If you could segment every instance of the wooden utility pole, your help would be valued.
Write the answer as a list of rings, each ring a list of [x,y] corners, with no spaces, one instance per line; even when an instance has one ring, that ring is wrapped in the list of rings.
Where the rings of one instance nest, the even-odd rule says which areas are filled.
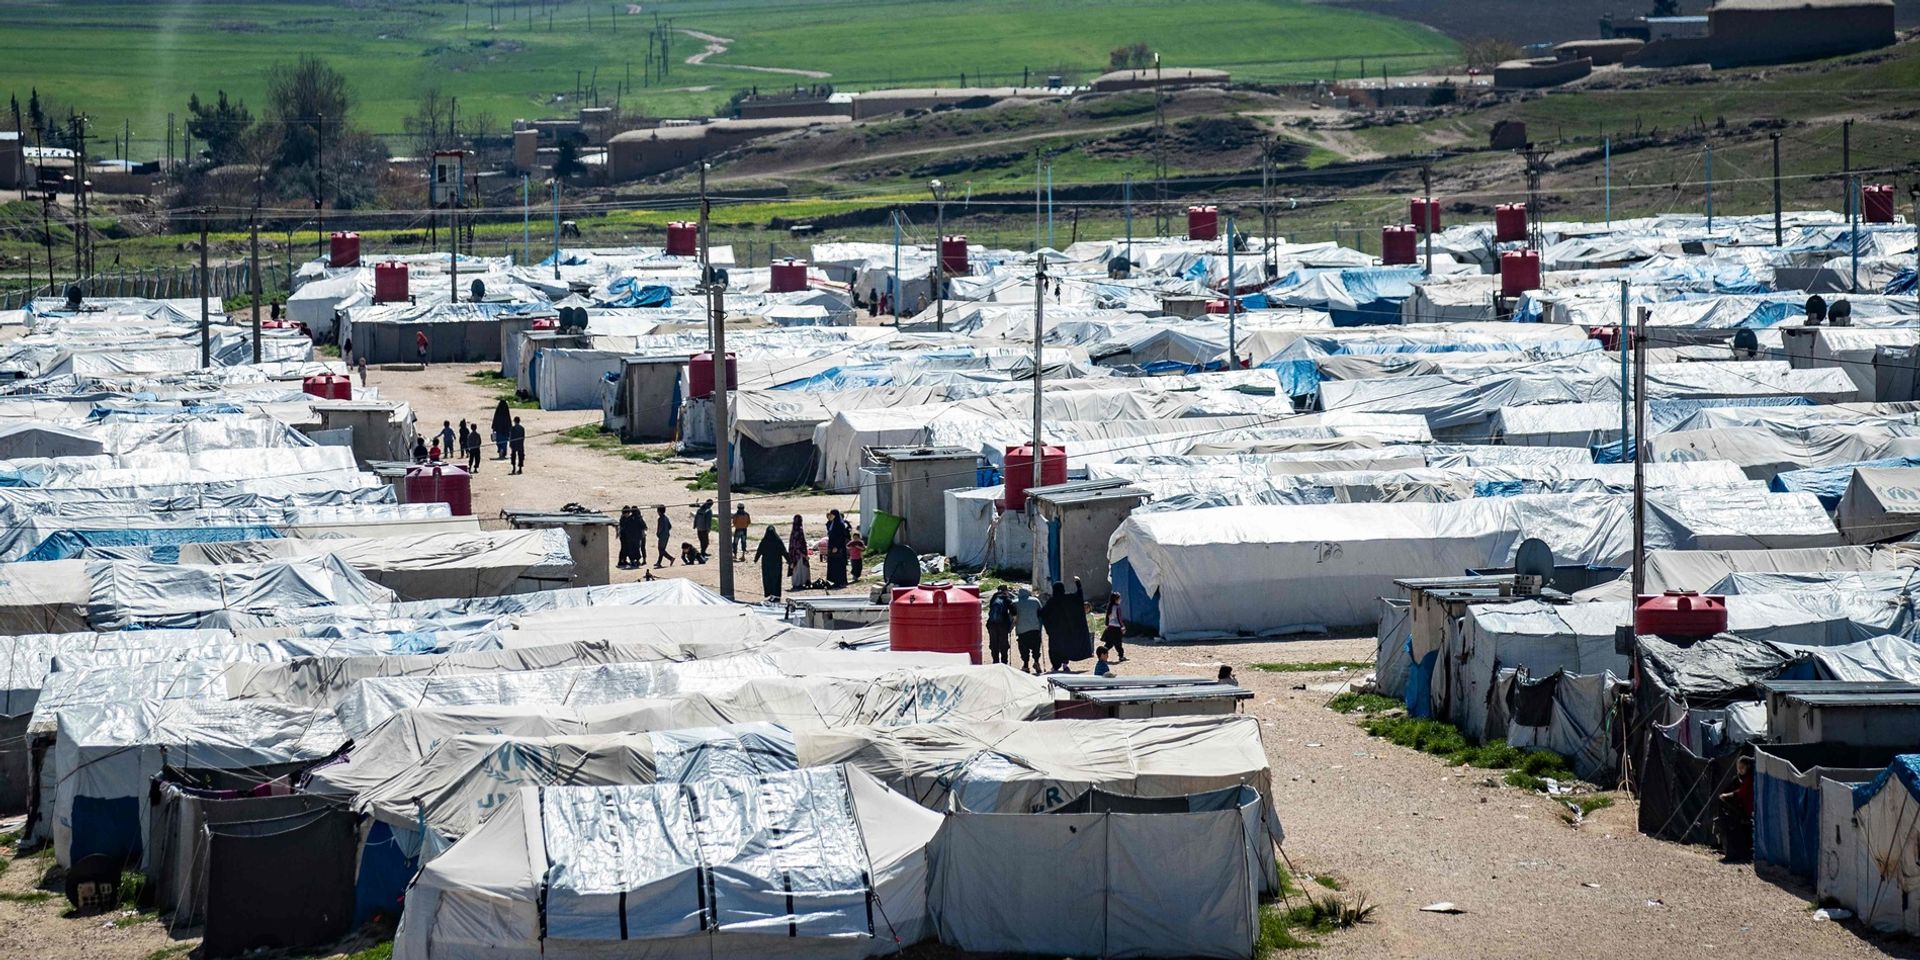
[[[263,293],[263,285],[260,269],[259,246],[259,221],[263,178],[256,176],[256,193],[250,233],[250,262],[249,271],[252,300],[252,348],[253,361],[256,365],[262,363],[261,316]]]
[[[200,213],[200,259],[199,270],[201,365],[203,369],[211,367],[209,285],[208,249],[209,245],[209,218],[212,211],[208,208],[201,208]]]

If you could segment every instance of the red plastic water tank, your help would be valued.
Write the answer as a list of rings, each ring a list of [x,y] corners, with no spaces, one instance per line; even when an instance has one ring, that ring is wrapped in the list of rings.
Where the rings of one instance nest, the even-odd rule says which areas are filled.
[[[1512,297],[1517,296],[1525,291],[1540,288],[1541,274],[1538,252],[1531,250],[1503,252],[1500,261],[1501,290],[1503,296]]]
[[[1862,213],[1864,221],[1870,223],[1892,223],[1894,218],[1894,195],[1892,186],[1883,184],[1871,184],[1862,186]]]
[[[351,378],[336,374],[323,374],[305,377],[303,381],[303,392],[322,399],[339,400],[352,400]]]
[[[788,258],[783,260],[779,260],[771,262],[771,272],[770,291],[776,293],[803,291],[807,289],[806,271],[807,267],[806,261]]]
[[[1187,210],[1187,230],[1189,240],[1212,240],[1218,238],[1218,210],[1216,206],[1190,206]]]
[[[471,516],[471,483],[469,474],[461,467],[444,464],[428,464],[409,467],[404,478],[405,503],[442,502],[448,504],[453,516]]]
[[[375,286],[374,303],[403,302],[409,299],[408,265],[397,261],[388,261],[374,265]]]
[[[1637,598],[1634,616],[1635,633],[1639,635],[1655,635],[1665,637],[1705,637],[1725,632],[1728,625],[1728,614],[1724,596],[1703,595],[1693,591],[1670,590],[1661,595],[1644,595]]]
[[[679,220],[668,223],[666,254],[674,256],[696,256],[698,249],[698,224]]]
[[[689,361],[689,397],[695,399],[709,397],[713,392],[713,356],[711,352],[705,351],[692,356]],[[727,390],[737,390],[737,368],[736,355],[730,350],[726,357]]]
[[[1441,229],[1440,202],[1423,198],[1411,198],[1410,203],[1410,217],[1417,232],[1439,232]]]
[[[1495,211],[1496,241],[1501,242],[1525,241],[1528,236],[1528,225],[1527,206],[1523,203],[1497,204]]]
[[[1229,301],[1221,297],[1221,299],[1211,299],[1206,302],[1204,312],[1210,315],[1224,315],[1229,313]]]
[[[1030,443],[1006,448],[1004,455],[1004,505],[1007,510],[1023,510],[1027,501],[1026,491],[1032,486],[1033,447]],[[1046,445],[1041,460],[1041,485],[1048,486],[1067,482],[1068,459],[1066,448],[1058,445]]]
[[[974,664],[981,664],[981,641],[982,609],[978,587],[938,583],[894,589],[889,614],[889,648],[898,651],[956,653],[967,653]]]
[[[966,276],[970,274],[970,267],[968,257],[968,238],[962,234],[943,237],[940,246],[940,255],[944,273],[948,276]]]
[[[1418,259],[1418,237],[1414,226],[1410,224],[1404,225],[1387,225],[1382,227],[1381,237],[1383,265],[1408,265],[1416,263]]]
[[[330,234],[329,257],[329,266],[334,267],[348,267],[358,265],[360,257],[360,237],[357,233],[341,231]]]
[[[560,321],[556,318],[537,318],[532,322],[531,329],[543,331],[550,330],[558,330]]]
[[[289,320],[275,320],[269,319],[261,322],[262,329],[294,329],[299,325],[297,322]]]

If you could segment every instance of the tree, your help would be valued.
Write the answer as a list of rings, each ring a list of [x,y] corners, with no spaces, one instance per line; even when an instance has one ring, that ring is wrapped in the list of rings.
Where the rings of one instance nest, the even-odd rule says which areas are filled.
[[[211,105],[203,104],[195,94],[190,96],[186,126],[188,134],[203,144],[210,167],[228,166],[240,160],[244,152],[244,145],[253,129],[253,117],[242,101],[230,101],[224,90],[219,90],[216,101]]]
[[[1482,36],[1467,38],[1460,43],[1468,68],[1488,69],[1506,61],[1520,58],[1523,54],[1521,48],[1511,41],[1495,37]]]
[[[1680,6],[1678,0],[1654,0],[1649,16],[1654,17],[1673,17],[1681,15]]]
[[[267,93],[269,106],[267,115],[275,122],[280,134],[279,147],[273,164],[276,169],[285,170],[318,162],[323,135],[330,146],[347,140],[351,101],[345,76],[316,57],[302,56],[294,65],[279,65],[270,71]]]
[[[1142,41],[1126,46],[1115,48],[1109,52],[1109,69],[1145,68],[1152,65],[1154,53],[1151,47]]]
[[[412,114],[403,119],[403,130],[415,141],[417,153],[425,158],[437,150],[449,147],[454,139],[454,131],[449,128],[455,111],[452,99],[436,83],[423,91]]]
[[[585,168],[579,159],[577,146],[570,140],[562,140],[557,148],[556,157],[552,170],[556,177],[565,177],[584,172]]]

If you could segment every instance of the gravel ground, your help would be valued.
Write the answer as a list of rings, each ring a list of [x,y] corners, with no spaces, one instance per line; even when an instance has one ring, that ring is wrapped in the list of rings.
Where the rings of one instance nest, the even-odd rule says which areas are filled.
[[[1656,951],[1664,958],[1832,958],[1917,955],[1907,943],[1865,937],[1857,928],[1812,919],[1809,892],[1759,879],[1749,867],[1722,865],[1711,852],[1639,836],[1630,797],[1571,826],[1557,801],[1502,785],[1485,771],[1463,769],[1374,739],[1323,704],[1340,685],[1364,673],[1264,672],[1254,663],[1363,661],[1372,657],[1371,639],[1325,639],[1207,646],[1131,646],[1122,673],[1209,673],[1226,662],[1256,695],[1244,710],[1262,721],[1273,769],[1276,801],[1288,834],[1286,854],[1299,875],[1332,875],[1348,900],[1360,897],[1377,906],[1370,923],[1323,937],[1311,956],[1326,958],[1583,958]],[[620,504],[667,504],[681,530],[698,497],[685,480],[705,464],[635,462],[553,439],[561,429],[598,420],[597,411],[516,411],[529,428],[528,472],[512,477],[488,454],[475,484],[475,513],[495,516],[504,506],[554,508],[571,501],[616,512]],[[63,902],[30,904],[3,897],[31,889],[48,861],[26,860],[0,875],[0,958],[145,960],[176,943],[153,921],[118,927],[100,917],[62,919]],[[422,372],[372,371],[372,381],[385,395],[413,402],[424,429],[444,419],[491,418],[492,394],[468,377],[478,366],[444,365]],[[778,496],[748,500],[758,529],[800,513],[816,537],[829,508],[853,509],[854,497]],[[758,599],[758,575],[743,563],[738,580],[740,599]],[[713,586],[716,566],[660,570]],[[1465,912],[1456,915],[1422,913],[1421,905],[1450,900]],[[616,580],[641,574],[616,570]]]

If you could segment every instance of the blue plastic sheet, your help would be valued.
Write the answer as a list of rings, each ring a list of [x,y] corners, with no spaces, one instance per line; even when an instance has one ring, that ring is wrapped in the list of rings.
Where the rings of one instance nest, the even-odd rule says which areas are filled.
[[[633,277],[619,277],[608,285],[608,295],[600,298],[599,303],[604,306],[643,308],[669,307],[672,301],[672,289],[666,285],[655,283],[644,283]]]
[[[1904,786],[1909,793],[1920,797],[1920,754],[1903,754],[1894,758],[1887,768],[1871,781],[1853,787],[1854,810],[1857,810],[1880,792],[1887,784],[1896,780]]]
[[[57,530],[20,558],[20,562],[51,561],[77,558],[88,548],[150,547],[153,562],[178,563],[179,545],[186,543],[224,542],[281,538],[281,532],[263,524],[219,527],[179,527],[94,530]]]
[[[1830,512],[1836,509],[1849,484],[1856,469],[1907,468],[1920,466],[1920,457],[1900,457],[1786,471],[1776,474],[1769,484],[1769,489],[1774,492],[1812,492]]]

